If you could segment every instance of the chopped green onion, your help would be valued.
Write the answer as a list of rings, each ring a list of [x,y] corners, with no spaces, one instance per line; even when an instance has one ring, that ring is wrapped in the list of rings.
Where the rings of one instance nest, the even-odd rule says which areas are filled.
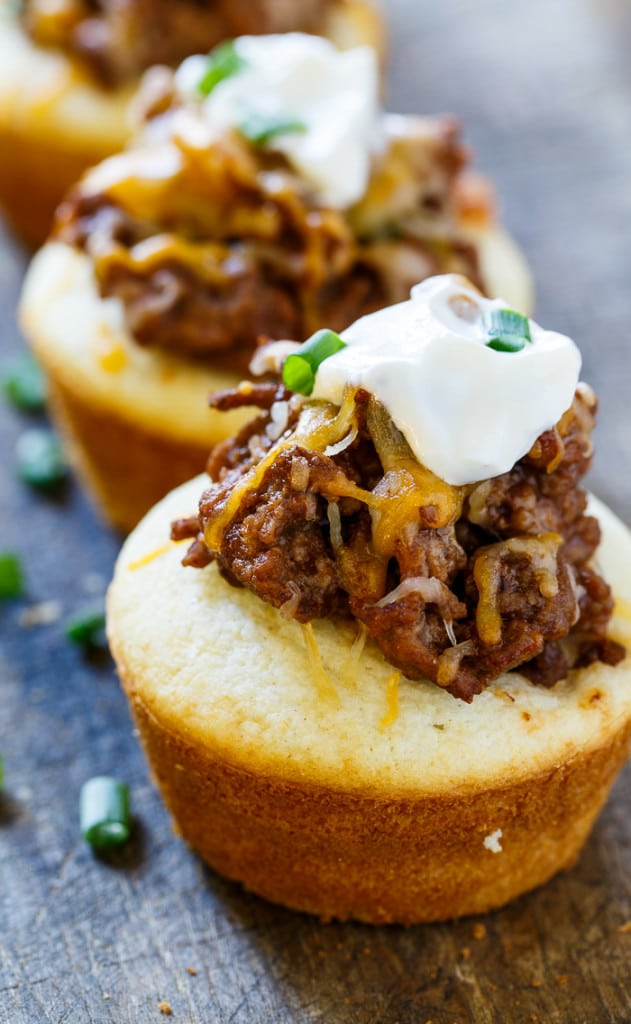
[[[87,609],[72,617],[65,623],[65,634],[68,640],[77,645],[87,647],[106,646],[105,627],[106,616],[104,607],[102,603],[100,605]]]
[[[2,551],[0,554],[0,598],[5,599],[19,596],[23,591],[24,585],[22,569],[20,561],[17,555],[8,551]]]
[[[496,351],[503,352],[517,352],[522,350],[526,344],[526,340],[522,338],[515,338],[511,339],[507,338],[494,338],[487,342],[486,341],[486,346]]]
[[[239,124],[239,130],[244,137],[257,146],[263,146],[278,135],[293,133],[304,133],[308,130],[305,122],[292,118],[275,115],[269,115],[253,113]]]
[[[198,92],[207,97],[219,83],[239,72],[248,63],[238,54],[234,40],[227,40],[212,50],[208,57],[208,61],[206,70],[198,85]]]
[[[29,412],[39,412],[44,409],[46,392],[44,376],[38,363],[31,354],[27,353],[6,366],[2,376],[2,388],[9,401],[19,409]]]
[[[283,366],[282,377],[284,384],[291,390],[304,395],[310,395],[313,390],[316,372],[321,363],[345,347],[345,343],[336,332],[328,329],[321,329],[304,342],[297,351],[287,357]]]
[[[67,475],[67,467],[64,457],[61,443],[51,430],[41,428],[33,428],[24,432],[18,440],[16,448],[17,470],[19,477],[25,482],[35,487],[43,489],[51,488],[59,484]]]
[[[121,845],[128,840],[131,832],[131,823],[129,789],[126,784],[108,776],[97,776],[84,783],[80,795],[80,825],[82,837],[91,845],[98,849]]]
[[[506,309],[493,309],[483,314],[483,324],[490,338],[486,343],[487,347],[499,352],[517,352],[524,348],[526,344],[532,342],[528,318],[514,310]]]

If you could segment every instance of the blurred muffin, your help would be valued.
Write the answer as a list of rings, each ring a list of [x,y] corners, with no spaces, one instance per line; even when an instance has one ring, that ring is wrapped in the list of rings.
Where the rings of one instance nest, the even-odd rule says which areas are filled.
[[[384,36],[381,20],[369,0],[302,0],[299,5],[280,0],[182,0],[172,4],[163,0],[101,0],[97,3],[79,0],[26,0],[15,6],[5,0],[0,5],[0,153],[0,200],[15,230],[31,245],[41,244],[48,234],[56,205],[85,170],[123,147],[130,134],[129,106],[143,71],[156,64],[175,66],[192,53],[214,48],[218,43],[233,36],[297,30],[324,34],[342,48],[368,43],[384,54]]]

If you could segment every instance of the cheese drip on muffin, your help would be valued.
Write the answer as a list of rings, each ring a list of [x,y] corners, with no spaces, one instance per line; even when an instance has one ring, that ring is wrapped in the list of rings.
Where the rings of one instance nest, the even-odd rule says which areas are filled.
[[[574,669],[599,660],[614,665],[624,657],[624,648],[606,636],[614,601],[593,560],[601,533],[596,519],[586,514],[587,497],[580,484],[591,462],[596,399],[588,385],[579,382],[580,354],[571,339],[543,328],[498,300],[486,300],[467,280],[451,275],[431,279],[415,289],[408,301],[363,318],[338,337],[337,351],[316,362],[310,396],[291,393],[290,359],[314,364],[313,345],[274,344],[257,352],[255,369],[282,371],[284,381],[248,382],[210,398],[215,410],[257,405],[263,413],[212,452],[207,469],[213,482],[201,497],[198,517],[174,523],[173,537],[195,536],[184,563],[201,568],[214,560],[228,582],[247,588],[302,624],[320,617],[355,617],[391,663],[411,679],[427,678],[466,702],[505,671],[516,669],[534,683],[550,686]]]

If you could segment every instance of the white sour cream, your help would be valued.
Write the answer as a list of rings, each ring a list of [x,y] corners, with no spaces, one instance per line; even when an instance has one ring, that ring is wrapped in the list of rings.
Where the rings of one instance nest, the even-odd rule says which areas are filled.
[[[413,288],[409,300],[363,317],[340,335],[348,346],[323,362],[317,372],[313,396],[340,404],[346,384],[363,387],[383,403],[419,461],[451,485],[462,485],[506,473],[530,448],[541,432],[551,428],[571,405],[580,374],[581,356],[572,339],[529,322],[532,341],[517,352],[499,352],[489,348],[481,314],[486,310],[506,308],[505,301],[485,299],[460,276],[446,275],[430,278]]]
[[[209,96],[201,101],[201,111],[210,128],[218,132],[236,128],[251,116],[271,116],[299,122],[305,126],[306,131],[281,133],[265,143],[266,147],[283,153],[297,172],[311,185],[322,203],[341,208],[351,205],[365,193],[370,171],[372,153],[379,140],[379,95],[377,59],[373,49],[364,45],[341,53],[324,38],[298,33],[256,37],[246,36],[235,39],[235,48],[244,63],[241,69],[215,86]],[[200,101],[199,85],[207,68],[207,57],[195,56],[186,60],[176,72],[176,87],[183,96]]]

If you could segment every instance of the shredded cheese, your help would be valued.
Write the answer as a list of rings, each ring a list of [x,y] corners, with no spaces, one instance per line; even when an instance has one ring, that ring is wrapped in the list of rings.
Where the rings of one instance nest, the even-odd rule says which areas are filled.
[[[324,667],[311,622],[301,626],[313,679],[320,699],[339,705],[339,695]]]
[[[398,717],[400,712],[399,699],[399,684],[402,673],[398,671],[391,674],[386,681],[387,712],[380,722],[380,729],[384,730],[393,724]]]
[[[625,647],[631,647],[631,603],[620,597],[616,597],[612,617],[609,623],[607,634],[609,638],[619,643]]]
[[[557,452],[550,462],[546,465],[546,474],[551,474],[556,470],[563,460],[565,453],[565,446],[560,434],[559,429],[555,426],[554,430],[558,444],[558,448]]]
[[[104,345],[100,348],[97,359],[100,366],[106,373],[117,373],[122,371],[127,364],[128,358],[125,349],[121,343],[117,342],[108,345]]]
[[[501,582],[500,564],[503,557],[509,553],[526,556],[530,559],[540,593],[545,599],[551,599],[558,594],[557,565],[557,552],[563,541],[559,534],[553,532],[530,537],[516,537],[490,546],[478,554],[475,559],[473,573],[479,596],[476,612],[476,628],[481,641],[488,646],[496,646],[501,642],[502,622],[499,606],[499,594]]]
[[[616,597],[614,607],[614,615],[621,617],[631,624],[631,602],[619,597]]]
[[[190,540],[190,538],[184,538],[177,540],[172,540],[162,545],[136,560],[131,562],[127,566],[128,570],[133,571],[150,563],[176,546]]]
[[[296,427],[290,434],[280,437],[260,462],[251,467],[236,484],[222,505],[214,510],[205,527],[205,541],[210,551],[219,551],[226,531],[246,496],[259,488],[267,471],[283,451],[294,445],[301,445],[313,451],[320,452],[347,434],[353,424],[354,412],[354,392],[350,390],[336,415],[334,407],[328,403],[320,403],[306,406],[302,411]],[[365,491],[348,481],[340,471],[339,479],[329,492],[334,496],[351,496],[367,502],[373,500],[371,493]]]
[[[341,675],[345,683],[352,689],[356,689],[358,681],[359,664],[366,642],[368,635],[368,630],[364,623],[359,623],[358,631],[354,639],[347,657],[344,663]]]

